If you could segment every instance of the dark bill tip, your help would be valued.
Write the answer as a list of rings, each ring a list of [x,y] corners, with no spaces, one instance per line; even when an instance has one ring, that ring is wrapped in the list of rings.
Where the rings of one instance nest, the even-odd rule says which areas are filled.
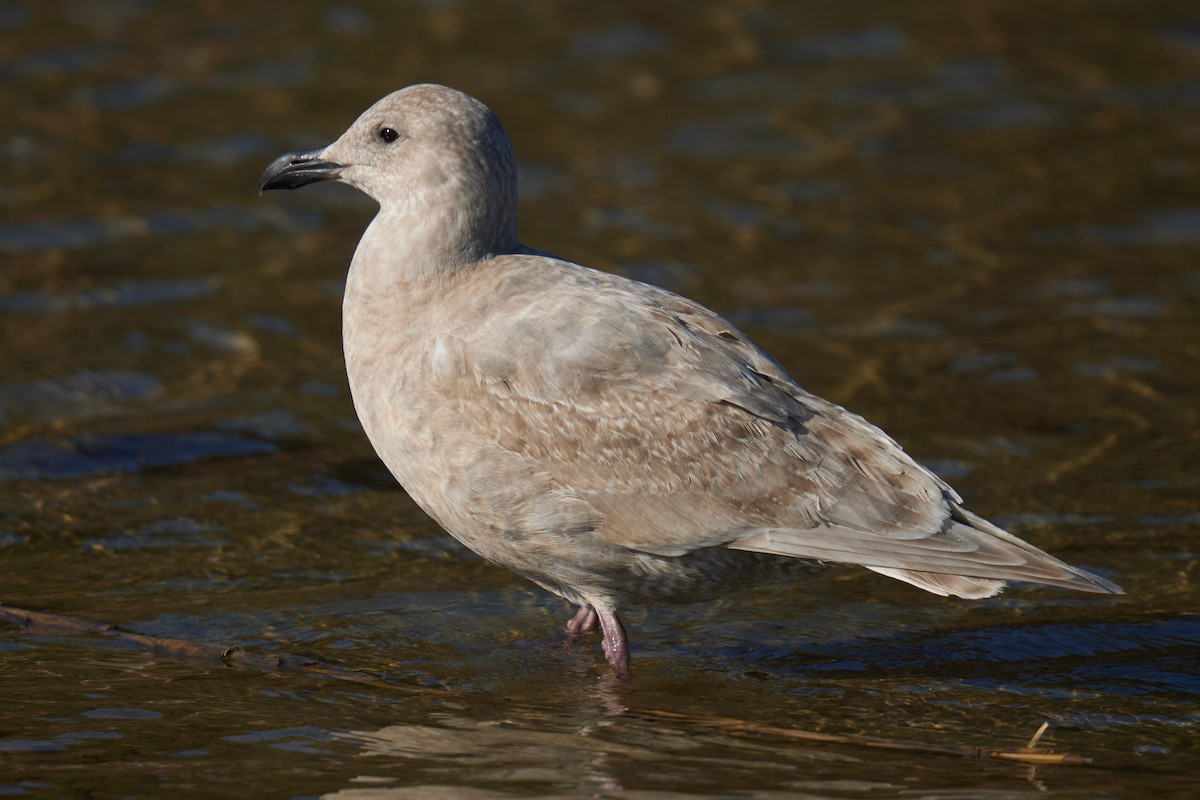
[[[344,166],[338,163],[321,159],[320,156],[325,148],[317,148],[311,150],[286,153],[275,159],[267,168],[260,179],[259,187],[260,195],[263,191],[281,189],[295,189],[313,182],[338,178]]]

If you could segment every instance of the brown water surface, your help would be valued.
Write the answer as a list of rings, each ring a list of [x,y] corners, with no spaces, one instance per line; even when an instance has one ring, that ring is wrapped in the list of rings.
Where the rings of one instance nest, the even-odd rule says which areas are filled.
[[[95,635],[50,635],[0,622],[0,795],[33,796],[499,797],[1188,798],[1200,795],[1200,617],[1196,617],[1200,511],[1200,8],[1189,2],[571,2],[82,2],[0,2],[0,153],[0,603],[119,624],[136,634],[297,655],[379,676],[372,683],[166,656]],[[609,678],[596,640],[565,644],[566,605],[458,547],[399,491],[362,436],[345,386],[338,328],[341,280],[372,203],[340,186],[258,198],[255,181],[278,152],[330,142],[366,106],[393,88],[430,79],[480,96],[504,119],[522,163],[522,237],[527,243],[685,293],[731,317],[809,388],[869,417],[954,484],[975,509],[1061,557],[1122,583],[1122,599],[1022,587],[979,603],[940,599],[865,571],[834,570],[781,594],[756,591],[693,607],[631,610],[635,680]],[[1050,745],[1095,760],[1100,767],[1044,767],[799,742],[777,733],[698,724],[654,712],[943,744],[1020,746],[1045,719]]]

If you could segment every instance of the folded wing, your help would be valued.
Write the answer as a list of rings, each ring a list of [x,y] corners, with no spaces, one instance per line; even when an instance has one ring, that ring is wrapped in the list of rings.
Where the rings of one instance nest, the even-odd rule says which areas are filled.
[[[520,456],[559,487],[586,501],[604,520],[594,533],[614,545],[666,557],[718,546],[818,561],[861,565],[938,594],[980,598],[998,592],[1006,581],[1031,581],[1092,591],[1118,592],[1116,585],[1059,561],[962,508],[956,492],[908,456],[889,436],[859,417],[804,391],[769,357],[726,321],[695,303],[665,291],[573,265],[555,270],[561,279],[530,300],[529,294],[499,286],[484,324],[464,327],[459,343],[479,402],[462,405],[463,418],[502,449]],[[520,256],[530,269],[542,269],[538,257]]]

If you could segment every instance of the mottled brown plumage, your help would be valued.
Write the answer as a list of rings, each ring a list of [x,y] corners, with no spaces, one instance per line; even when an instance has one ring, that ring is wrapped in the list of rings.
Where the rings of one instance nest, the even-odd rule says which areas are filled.
[[[720,596],[762,576],[814,570],[827,563],[857,564],[941,595],[986,598],[1011,581],[1031,581],[1088,591],[1120,592],[1115,584],[1055,559],[962,508],[957,494],[866,420],[802,390],[779,365],[726,321],[698,304],[664,290],[566,262],[521,246],[516,235],[516,167],[508,140],[495,117],[480,102],[446,87],[422,85],[396,92],[377,103],[329,148],[282,156],[266,170],[261,188],[293,188],[320,179],[336,179],[361,189],[380,203],[380,211],[362,238],[349,271],[344,306],[344,347],[355,406],[376,452],[417,503],[467,547],[581,606],[567,628],[573,635],[602,626],[607,657],[617,674],[628,674],[628,647],[616,609],[630,603],[696,600]]]

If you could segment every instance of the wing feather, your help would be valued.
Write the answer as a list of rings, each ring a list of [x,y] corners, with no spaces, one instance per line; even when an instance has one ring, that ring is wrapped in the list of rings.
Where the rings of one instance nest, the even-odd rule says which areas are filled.
[[[454,351],[461,353],[472,392],[444,391],[445,402],[461,402],[461,415],[474,430],[592,507],[603,520],[593,532],[612,545],[663,556],[675,556],[714,546],[822,561],[859,564],[938,593],[982,597],[999,590],[1005,580],[1027,580],[1099,591],[1116,591],[1115,585],[1065,564],[963,510],[953,489],[911,459],[891,438],[861,418],[802,390],[776,362],[715,313],[672,293],[573,265],[557,269],[558,284],[540,288],[537,297],[499,287],[482,324],[465,325]]]

